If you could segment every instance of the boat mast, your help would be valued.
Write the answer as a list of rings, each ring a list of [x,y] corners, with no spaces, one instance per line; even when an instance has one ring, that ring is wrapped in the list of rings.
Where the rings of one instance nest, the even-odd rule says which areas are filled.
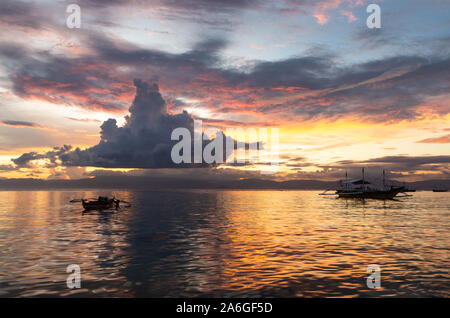
[[[383,189],[385,189],[386,188],[385,183],[385,171],[383,168]]]
[[[348,187],[347,179],[348,179],[347,175],[347,171],[346,169],[345,176],[345,180],[346,182],[345,185],[346,190]]]
[[[362,168],[362,172],[363,186],[363,190],[365,190],[365,179],[364,168]]]

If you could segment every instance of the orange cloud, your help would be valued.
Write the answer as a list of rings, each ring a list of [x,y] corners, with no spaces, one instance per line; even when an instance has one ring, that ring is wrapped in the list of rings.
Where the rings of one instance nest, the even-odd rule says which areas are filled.
[[[418,141],[416,142],[419,143],[432,143],[443,144],[450,143],[450,134],[442,136],[439,137],[429,138]]]

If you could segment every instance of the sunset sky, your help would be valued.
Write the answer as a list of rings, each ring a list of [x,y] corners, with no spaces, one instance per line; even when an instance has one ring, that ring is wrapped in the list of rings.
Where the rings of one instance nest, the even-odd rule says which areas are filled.
[[[170,168],[153,157],[159,136],[132,134],[148,124],[141,115],[129,113],[138,85],[149,85],[149,96],[158,99],[150,104],[167,109],[166,129],[189,118],[201,119],[204,125],[225,129],[229,127],[278,127],[280,134],[280,169],[277,174],[263,177],[279,179],[316,179],[333,180],[343,177],[346,169],[355,174],[360,167],[384,167],[397,180],[450,179],[450,0],[387,0],[383,1],[347,0],[179,0],[134,1],[126,0],[31,1],[1,0],[0,8],[0,178],[83,178],[111,173],[140,174],[192,173],[191,169]],[[130,140],[131,136],[144,139],[131,143],[141,146],[148,142],[152,152],[134,153],[132,159],[106,155],[104,143],[111,139]],[[225,165],[214,169],[214,176],[228,174],[240,177],[261,177],[258,166],[233,167]],[[81,7],[81,28],[70,29],[66,25],[66,6],[75,2]],[[381,8],[381,30],[366,27],[367,5],[376,2]],[[131,150],[130,142],[124,142],[124,149]],[[131,128],[127,136],[121,126]]]

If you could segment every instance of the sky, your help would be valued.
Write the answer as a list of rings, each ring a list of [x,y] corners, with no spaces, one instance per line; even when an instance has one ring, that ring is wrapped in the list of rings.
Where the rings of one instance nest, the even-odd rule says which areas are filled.
[[[74,179],[120,173],[133,175],[186,174],[195,178],[191,168],[174,165],[169,156],[171,147],[170,132],[177,127],[192,127],[194,120],[202,120],[204,128],[279,128],[279,168],[277,173],[266,175],[260,173],[266,163],[193,167],[211,173],[211,177],[270,178],[277,180],[306,179],[332,180],[343,178],[345,171],[358,176],[361,166],[378,173],[381,168],[387,169],[391,178],[403,181],[434,179],[449,179],[450,171],[450,50],[450,1],[442,0],[370,0],[185,0],[35,1],[1,0],[0,8],[0,178]],[[381,28],[368,29],[366,8],[372,2],[381,7]],[[81,28],[70,28],[66,25],[68,4],[77,3],[81,10]]]

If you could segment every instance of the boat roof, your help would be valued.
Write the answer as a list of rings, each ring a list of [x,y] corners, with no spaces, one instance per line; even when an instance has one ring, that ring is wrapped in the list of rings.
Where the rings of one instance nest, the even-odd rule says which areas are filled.
[[[342,180],[341,183],[344,184],[369,184],[371,183],[367,181],[363,181],[363,179],[353,179],[351,180]]]

